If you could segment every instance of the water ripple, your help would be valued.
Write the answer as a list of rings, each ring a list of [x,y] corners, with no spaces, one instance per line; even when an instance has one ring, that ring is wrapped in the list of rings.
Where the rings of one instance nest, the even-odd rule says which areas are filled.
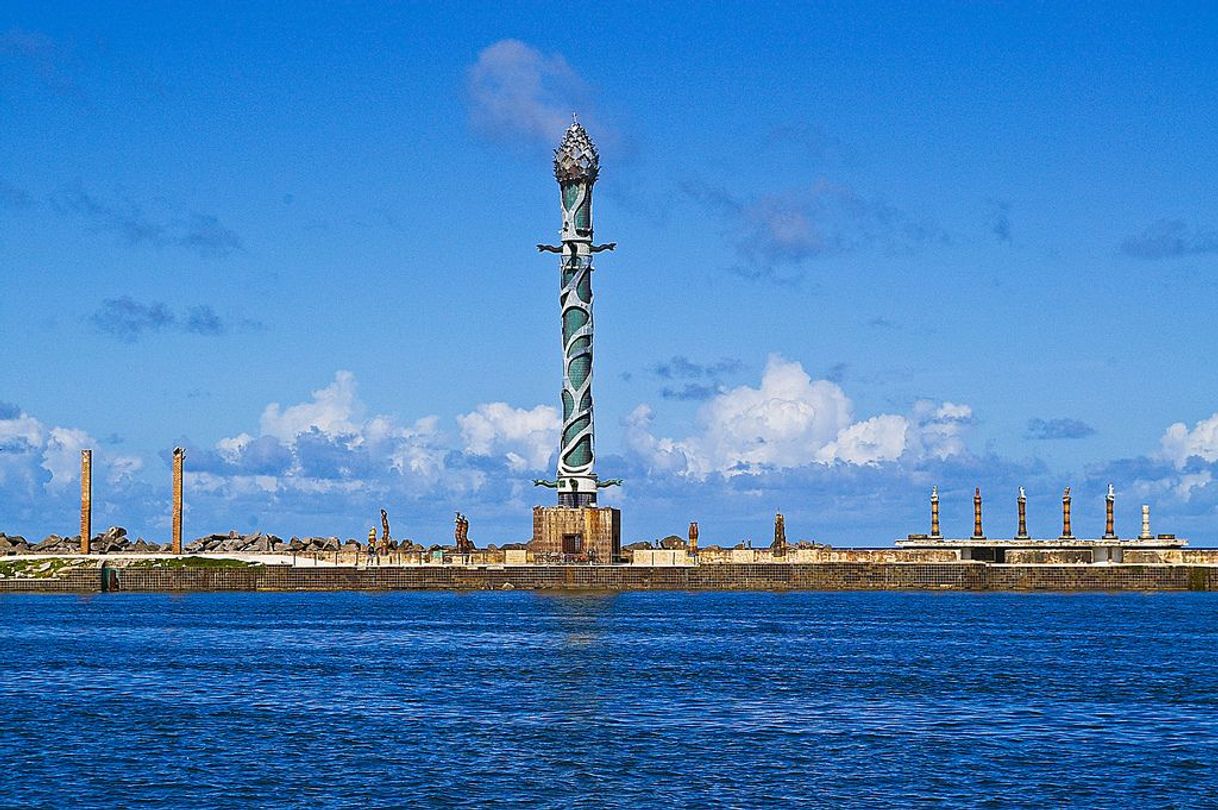
[[[1191,594],[645,593],[571,595],[483,593],[105,595],[92,597],[0,595],[0,805],[7,807],[348,807],[393,806],[477,807],[918,806],[1036,807],[1213,806],[1218,732],[1218,594]]]

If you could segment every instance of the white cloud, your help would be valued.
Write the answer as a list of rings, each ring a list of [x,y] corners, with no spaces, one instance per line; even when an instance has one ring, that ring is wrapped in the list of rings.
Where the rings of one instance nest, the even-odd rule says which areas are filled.
[[[626,421],[626,444],[655,471],[678,472],[700,478],[712,473],[732,473],[764,469],[787,469],[812,464],[870,465],[895,461],[907,455],[944,459],[964,452],[962,433],[973,417],[969,406],[949,403],[918,402],[911,417],[886,413],[855,422],[851,402],[839,385],[826,380],[812,380],[799,363],[774,355],[769,360],[758,387],[740,386],[715,396],[701,408],[697,420],[699,431],[684,439],[658,438],[651,433],[653,414],[649,406],[639,406]]]
[[[270,403],[261,416],[261,431],[263,435],[273,436],[285,442],[292,442],[298,436],[315,428],[324,434],[332,436],[360,433],[358,424],[363,405],[357,399],[355,377],[350,371],[338,371],[330,385],[312,392],[312,400],[282,409],[279,403]]]
[[[23,493],[34,506],[44,502],[47,496],[67,496],[80,479],[81,450],[96,448],[98,443],[87,431],[74,427],[48,426],[29,414],[20,412],[7,419],[0,418],[0,483],[6,490],[3,494],[11,497]],[[110,486],[119,487],[130,483],[143,466],[143,460],[136,456],[111,454],[95,451],[93,459],[94,482],[104,481]]]
[[[526,43],[513,39],[505,39],[491,45],[480,52],[476,63],[468,69],[467,82],[471,121],[479,130],[498,137],[520,137],[552,144],[560,137],[570,119],[571,113],[586,106],[587,87],[561,55],[545,55]]]
[[[910,424],[906,418],[897,415],[885,414],[852,424],[842,429],[834,441],[825,446],[818,452],[816,460],[825,463],[837,461],[858,465],[894,461],[905,452]]]
[[[973,422],[973,413],[970,406],[948,402],[939,403],[929,400],[920,400],[915,403],[913,411],[914,429],[910,431],[908,450],[917,457],[934,458],[942,460],[965,453],[964,433]]]
[[[79,473],[81,461],[81,450],[90,448],[97,443],[85,431],[73,428],[54,427],[49,432],[49,438],[44,448],[42,467],[51,473],[51,478],[47,485],[48,489],[59,489],[79,480]]]
[[[474,411],[457,417],[465,451],[479,456],[504,455],[513,471],[545,469],[557,447],[561,425],[557,408],[540,404],[532,409],[515,408],[502,401],[478,406]]]
[[[1208,462],[1218,461],[1218,412],[1211,416],[1197,422],[1191,430],[1182,422],[1175,423],[1168,427],[1160,442],[1162,456],[1171,461],[1178,468],[1184,467],[1190,457],[1196,457]]]

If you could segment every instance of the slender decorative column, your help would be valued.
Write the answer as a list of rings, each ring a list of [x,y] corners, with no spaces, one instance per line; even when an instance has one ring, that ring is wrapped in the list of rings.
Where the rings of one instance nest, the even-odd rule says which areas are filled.
[[[614,249],[615,244],[593,245],[592,192],[599,173],[599,155],[595,145],[579,122],[574,120],[554,154],[554,174],[559,184],[563,219],[560,246],[538,245],[539,250],[560,253],[561,287],[560,298],[564,362],[562,399],[563,419],[556,482],[535,481],[536,484],[557,487],[560,506],[574,507],[596,506],[598,488],[616,484],[615,480],[599,481],[594,471],[594,419],[592,390],[593,346],[592,254]]]
[[[81,451],[81,504],[80,527],[80,553],[86,555],[90,553],[91,537],[91,471],[92,451],[87,449]]]
[[[1071,492],[1070,487],[1066,487],[1063,494],[1062,503],[1063,526],[1061,539],[1074,539],[1071,527]]]
[[[699,527],[697,522],[690,522],[688,530],[688,540],[690,553],[696,555],[698,552]]]
[[[172,515],[172,527],[171,550],[174,555],[182,555],[183,483],[183,467],[185,452],[183,448],[178,447],[173,450]]]
[[[974,502],[974,526],[973,539],[984,539],[984,535],[982,525],[982,500],[979,487],[975,489]]]
[[[1138,539],[1146,540],[1153,539],[1150,527],[1150,509],[1149,505],[1142,505],[1141,509],[1142,511],[1141,532]]]
[[[930,500],[931,510],[931,522],[930,537],[936,539],[941,538],[939,511],[939,496],[936,485],[932,487],[932,491]]]
[[[1114,515],[1115,493],[1113,484],[1109,482],[1106,498],[1106,527],[1103,539],[1117,539],[1114,528]]]
[[[1029,536],[1027,531],[1026,516],[1026,504],[1027,500],[1024,488],[1020,485],[1017,502],[1018,508],[1018,530],[1016,535],[1016,539],[1028,539]]]

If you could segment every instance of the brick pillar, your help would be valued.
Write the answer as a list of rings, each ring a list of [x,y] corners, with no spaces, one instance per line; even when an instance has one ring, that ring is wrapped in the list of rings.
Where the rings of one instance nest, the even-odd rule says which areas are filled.
[[[1062,500],[1063,527],[1061,539],[1073,539],[1071,523],[1071,497],[1070,488],[1066,486]]]
[[[183,448],[179,447],[173,450],[172,511],[172,525],[171,552],[176,555],[182,555],[183,480],[183,467],[185,452]]]
[[[932,489],[930,504],[931,504],[931,523],[930,538],[941,538],[939,515],[939,497],[936,485]]]
[[[80,550],[82,554],[90,554],[91,532],[91,472],[92,450],[81,450],[81,504],[80,527]]]
[[[1018,512],[1018,530],[1016,536],[1017,539],[1027,539],[1028,535],[1026,523],[1026,496],[1022,487],[1020,487],[1019,495],[1017,500]]]
[[[1104,539],[1116,539],[1114,520],[1114,512],[1115,494],[1113,485],[1110,482],[1106,499],[1106,526]]]
[[[698,546],[699,528],[697,522],[690,522],[688,532],[689,549],[690,553],[696,555],[698,551]]]
[[[984,539],[984,535],[982,525],[982,500],[979,487],[975,489],[974,502],[974,526],[973,539]]]

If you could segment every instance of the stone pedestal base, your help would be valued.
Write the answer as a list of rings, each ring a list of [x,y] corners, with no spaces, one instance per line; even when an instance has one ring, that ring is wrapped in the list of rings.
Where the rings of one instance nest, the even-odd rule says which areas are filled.
[[[621,554],[620,529],[620,510],[608,507],[538,507],[533,509],[533,535],[530,547],[539,563],[544,558],[551,558],[556,562],[562,559],[606,564],[619,561]]]

